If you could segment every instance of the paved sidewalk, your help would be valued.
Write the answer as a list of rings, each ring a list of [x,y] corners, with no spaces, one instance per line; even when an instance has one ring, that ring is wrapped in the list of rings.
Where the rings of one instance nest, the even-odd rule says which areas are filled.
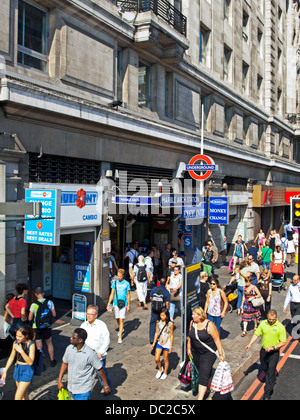
[[[174,351],[170,356],[170,372],[166,380],[155,380],[156,368],[154,357],[150,355],[149,330],[150,310],[143,310],[137,306],[136,292],[132,296],[132,307],[125,320],[125,332],[122,344],[118,344],[117,339],[116,322],[112,313],[105,312],[100,317],[108,326],[111,336],[111,342],[107,360],[107,366],[112,383],[113,393],[107,397],[100,393],[100,386],[96,380],[91,400],[146,400],[150,401],[167,400],[196,400],[191,391],[187,392],[181,390],[177,377],[180,369],[181,345],[181,317],[176,317],[175,322],[175,330]],[[222,323],[221,339],[226,355],[226,359],[230,364],[234,380],[237,385],[242,380],[245,372],[257,360],[260,347],[260,340],[251,348],[251,352],[246,354],[244,349],[254,331],[249,332],[247,337],[241,338],[240,318],[234,312],[226,315]],[[58,365],[54,368],[49,367],[49,359],[47,355],[45,361],[47,369],[40,377],[35,377],[30,389],[30,399],[39,400],[57,400],[57,379],[61,361],[65,349],[69,344],[69,339],[75,327],[70,324],[71,313],[67,311],[54,325],[53,338]],[[286,290],[279,293],[274,291],[272,305],[278,312],[280,320],[290,319],[290,315],[281,313],[286,294]],[[15,389],[12,377],[13,368],[11,368],[7,380],[7,385],[1,389],[5,392],[4,400],[13,400]],[[222,286],[230,277],[226,266],[215,270]],[[288,273],[288,286],[292,276],[296,271],[296,267],[292,267]],[[0,360],[0,367],[4,366],[6,360]]]

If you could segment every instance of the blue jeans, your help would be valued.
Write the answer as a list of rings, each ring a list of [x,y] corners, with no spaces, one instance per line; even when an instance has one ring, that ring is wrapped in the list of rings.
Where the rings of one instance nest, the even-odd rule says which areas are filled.
[[[75,394],[71,393],[73,400],[89,400],[91,395],[91,391],[88,391],[90,392],[79,394]]]
[[[243,295],[244,288],[243,286],[239,286],[237,287],[238,293],[238,297],[237,308],[239,309],[241,308]]]
[[[262,268],[266,269],[270,271],[270,267],[271,263],[269,262],[264,262],[263,260],[262,264]]]
[[[111,387],[111,382],[110,378],[108,374],[108,371],[106,367],[106,357],[105,359],[101,359],[100,361],[102,365],[107,379],[108,385],[109,386]],[[100,383],[101,387],[104,388],[104,385],[102,380],[100,376],[98,371],[96,369],[96,373]]]
[[[220,325],[221,327],[222,320],[221,316],[215,317],[217,316],[212,316],[209,314],[207,314],[207,319],[213,322],[215,325],[219,333],[220,336]]]

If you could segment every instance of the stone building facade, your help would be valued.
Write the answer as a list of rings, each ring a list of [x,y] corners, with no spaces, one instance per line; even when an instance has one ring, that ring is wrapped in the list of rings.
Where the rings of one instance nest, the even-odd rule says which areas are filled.
[[[204,128],[204,152],[213,158],[219,167],[210,181],[205,183],[205,195],[229,196],[230,222],[228,226],[202,224],[193,228],[191,246],[186,249],[189,256],[202,245],[208,235],[212,236],[221,251],[224,234],[232,244],[240,233],[248,243],[262,225],[266,232],[275,226],[278,230],[288,213],[288,204],[283,197],[286,189],[297,191],[300,179],[299,120],[299,3],[293,0],[170,0],[127,1],[91,0],[2,0],[0,38],[0,197],[1,201],[24,200],[26,186],[36,186],[96,185],[109,170],[114,177],[119,171],[127,171],[131,178],[158,179],[188,178],[180,168],[199,152],[201,141],[201,123]],[[61,278],[69,276],[67,292],[57,285],[53,272],[48,292],[71,299],[74,288],[74,244],[84,240],[91,244],[91,263],[92,269],[89,300],[107,299],[109,290],[108,275],[109,259],[103,249],[103,242],[111,240],[116,252],[122,254],[127,243],[135,239],[146,245],[155,241],[162,246],[167,242],[177,243],[178,219],[172,214],[163,221],[140,215],[132,225],[126,216],[116,214],[113,227],[104,216],[102,225],[87,229],[83,226],[62,232],[61,248],[51,251],[52,270],[63,270],[58,264],[68,261],[70,268]],[[43,249],[24,244],[22,228],[16,222],[0,223],[0,304],[2,309],[5,292],[13,290],[16,282],[29,280],[34,286],[43,276]],[[256,200],[253,207],[253,191],[260,185],[261,200]],[[272,200],[263,200],[266,191],[268,196]],[[204,109],[203,122],[201,118],[202,104]]]

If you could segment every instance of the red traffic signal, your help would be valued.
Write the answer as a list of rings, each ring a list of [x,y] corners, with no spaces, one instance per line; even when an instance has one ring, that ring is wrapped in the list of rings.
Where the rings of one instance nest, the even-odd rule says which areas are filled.
[[[300,227],[300,197],[295,197],[291,198],[291,220],[290,222],[292,226],[296,227]]]

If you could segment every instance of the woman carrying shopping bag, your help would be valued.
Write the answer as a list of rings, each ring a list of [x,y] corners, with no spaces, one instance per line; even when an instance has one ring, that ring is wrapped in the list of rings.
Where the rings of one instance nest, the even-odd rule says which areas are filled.
[[[187,352],[188,356],[192,355],[199,374],[198,400],[203,400],[211,379],[213,366],[218,355],[220,361],[225,361],[225,358],[217,328],[211,321],[207,320],[204,310],[199,307],[198,308],[194,308],[192,316],[193,321],[191,323],[189,333],[187,348]]]

